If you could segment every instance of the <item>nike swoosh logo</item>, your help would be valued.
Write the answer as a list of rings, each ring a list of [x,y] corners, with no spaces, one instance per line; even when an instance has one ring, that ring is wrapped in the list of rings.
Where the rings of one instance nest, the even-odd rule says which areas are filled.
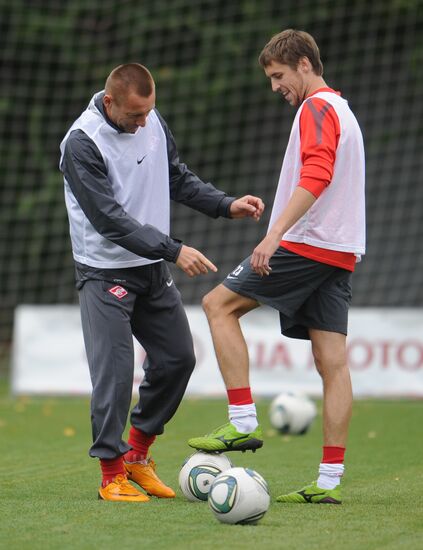
[[[167,281],[166,280],[166,284],[169,288],[173,283],[173,280],[169,281],[171,282]]]
[[[141,164],[147,155],[145,155],[140,159],[142,160],[138,160],[137,158],[137,163],[138,165]]]

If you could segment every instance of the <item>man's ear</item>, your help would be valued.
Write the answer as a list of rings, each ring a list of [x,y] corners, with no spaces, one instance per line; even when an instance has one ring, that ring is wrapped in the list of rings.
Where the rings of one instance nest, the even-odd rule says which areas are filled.
[[[308,57],[304,56],[299,59],[297,69],[300,73],[301,72],[305,74],[308,73],[312,70],[312,66]]]
[[[111,103],[112,103],[112,99],[111,95],[107,94],[106,93],[103,97],[103,103],[106,107],[110,107]]]

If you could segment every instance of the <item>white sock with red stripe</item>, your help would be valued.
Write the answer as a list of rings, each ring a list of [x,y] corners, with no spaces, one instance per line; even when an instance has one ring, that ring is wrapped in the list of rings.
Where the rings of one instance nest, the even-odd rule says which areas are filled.
[[[228,414],[230,422],[236,429],[240,433],[247,434],[253,432],[258,425],[256,409],[255,405],[252,399],[251,391],[250,387],[245,387],[241,388],[235,388],[227,390],[228,399],[229,403],[228,408]]]
[[[322,489],[333,489],[339,485],[344,472],[344,464],[333,464],[321,463],[319,467],[319,476],[317,482],[317,486]]]
[[[229,419],[231,423],[236,429],[240,433],[244,434],[248,434],[252,432],[257,428],[258,424],[256,409],[255,403],[245,405],[229,405],[228,408]]]
[[[339,485],[344,472],[344,463],[345,447],[331,446],[323,446],[323,457],[319,467],[319,476],[317,482],[317,486],[322,489],[333,489]]]

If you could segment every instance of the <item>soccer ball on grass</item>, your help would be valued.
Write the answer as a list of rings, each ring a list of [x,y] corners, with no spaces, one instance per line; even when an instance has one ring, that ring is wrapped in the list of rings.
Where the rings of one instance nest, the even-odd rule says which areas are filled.
[[[232,464],[228,457],[224,454],[196,452],[185,461],[179,473],[179,485],[186,498],[191,501],[207,501],[209,490],[215,478],[224,471],[232,467]]]
[[[270,501],[270,497],[268,487],[266,482],[260,474],[248,468],[236,467],[227,470],[216,477],[211,487],[208,498],[208,503],[211,510],[217,519],[223,523],[236,524],[242,524],[255,523],[263,517],[269,507]]]
[[[306,433],[316,416],[317,412],[315,403],[304,394],[289,392],[284,392],[277,396],[271,403],[269,411],[270,422],[273,428],[279,432],[284,434],[299,435]]]

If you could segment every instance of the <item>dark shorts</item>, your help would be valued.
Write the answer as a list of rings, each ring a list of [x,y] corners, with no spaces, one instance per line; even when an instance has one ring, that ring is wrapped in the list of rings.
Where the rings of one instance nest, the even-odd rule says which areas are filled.
[[[227,276],[223,283],[226,288],[243,296],[254,299],[261,304],[267,305],[279,311],[282,334],[291,338],[309,339],[309,328],[347,334],[348,312],[352,296],[351,280],[352,272],[341,268],[325,264],[306,258],[280,247],[272,257],[269,264],[272,269],[270,275],[261,277],[253,271],[250,265],[250,257],[246,258],[242,263]]]

